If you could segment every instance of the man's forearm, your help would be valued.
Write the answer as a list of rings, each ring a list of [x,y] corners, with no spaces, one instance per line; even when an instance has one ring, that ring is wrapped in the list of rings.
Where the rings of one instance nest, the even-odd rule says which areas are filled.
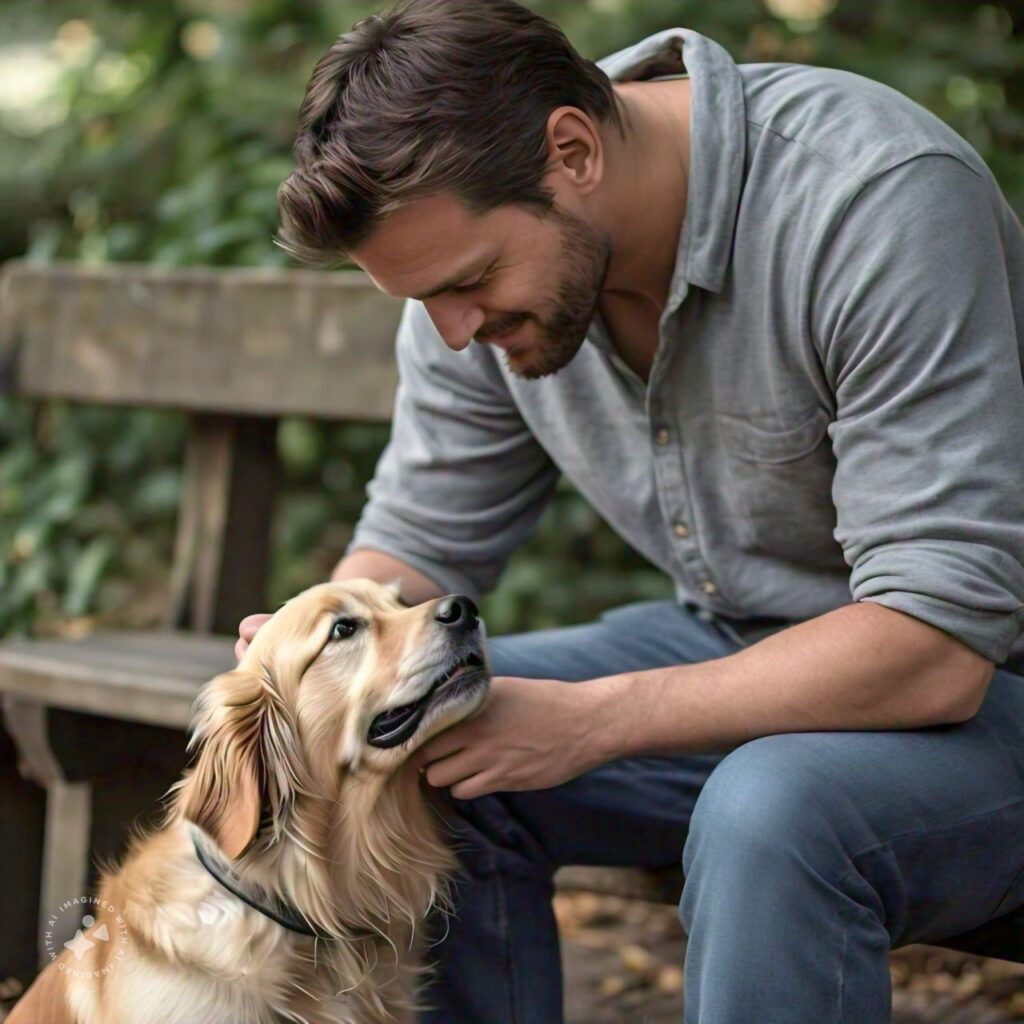
[[[442,596],[445,592],[431,580],[396,557],[374,550],[362,549],[353,552],[339,561],[330,578],[336,581],[358,578],[367,578],[382,583],[399,582],[403,601],[411,605]]]
[[[725,751],[758,736],[805,731],[907,729],[967,720],[977,711],[991,676],[992,664],[941,631],[915,619],[875,604],[860,602],[790,628],[736,654],[705,663],[622,674],[590,681],[585,699],[591,703],[596,755],[602,761],[629,755],[676,752]]]

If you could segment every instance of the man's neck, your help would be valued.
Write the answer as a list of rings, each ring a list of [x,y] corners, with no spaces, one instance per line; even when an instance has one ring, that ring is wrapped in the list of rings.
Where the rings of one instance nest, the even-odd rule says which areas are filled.
[[[656,307],[659,315],[667,302],[687,200],[687,184],[690,154],[690,83],[687,78],[662,81],[617,84],[614,89],[624,109],[625,139],[612,127],[605,138],[609,196],[603,214],[612,242],[612,256],[603,292],[615,300]]]

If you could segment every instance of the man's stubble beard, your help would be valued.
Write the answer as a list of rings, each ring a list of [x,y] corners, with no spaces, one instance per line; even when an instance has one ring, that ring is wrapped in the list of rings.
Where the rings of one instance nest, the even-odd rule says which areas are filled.
[[[552,214],[562,225],[561,254],[566,271],[557,288],[557,302],[554,312],[544,320],[538,320],[540,339],[530,351],[526,362],[515,365],[509,354],[505,352],[505,363],[511,373],[523,379],[534,380],[556,373],[570,363],[582,345],[599,306],[600,294],[607,275],[611,252],[610,241],[583,220],[556,208]]]

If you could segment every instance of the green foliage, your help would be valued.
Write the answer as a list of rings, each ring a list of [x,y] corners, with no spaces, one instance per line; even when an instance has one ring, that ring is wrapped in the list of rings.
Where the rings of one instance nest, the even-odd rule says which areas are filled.
[[[49,619],[82,617],[86,612],[131,619],[124,606],[147,587],[161,586],[170,554],[173,514],[178,498],[183,426],[177,417],[150,412],[130,414],[108,409],[72,409],[62,404],[35,406],[0,398],[0,633],[26,631],[40,612]]]
[[[296,111],[312,65],[337,34],[378,5],[360,0],[181,0],[144,4],[120,0],[5,0],[0,21],[0,259],[140,260],[167,265],[284,265],[284,255],[274,245],[276,187],[288,173]],[[141,607],[136,595],[162,585],[170,555],[184,426],[172,415],[56,406],[38,409],[6,400],[0,413],[0,632],[88,613],[123,616]],[[889,83],[942,116],[983,154],[1017,211],[1024,211],[1023,1],[940,3],[910,0],[609,0],[536,0],[530,5],[557,21],[586,55],[606,54],[658,29],[685,24],[723,43],[738,60],[807,62],[843,68]],[[516,557],[486,609],[494,629],[517,629],[585,619],[612,603],[670,593],[666,581],[619,541],[566,485],[528,545]],[[326,574],[348,539],[385,432],[373,427],[332,427],[291,419],[281,425],[278,439],[288,481],[275,527],[272,597],[276,602]]]
[[[0,259],[25,252],[36,259],[142,260],[166,264],[282,264],[285,257],[271,243],[276,223],[275,189],[290,170],[290,147],[303,87],[315,62],[339,31],[377,7],[374,3],[266,0],[177,0],[160,4],[7,0],[0,21],[0,64],[10,95],[0,94],[6,134],[0,152]],[[655,30],[681,24],[700,30],[725,45],[738,60],[810,62],[852,70],[892,85],[936,112],[980,150],[1019,210],[1024,209],[1024,177],[1021,173],[1024,45],[1012,32],[1024,9],[1018,2],[927,4],[920,0],[843,1],[830,0],[636,0],[538,0],[530,5],[559,22],[584,53],[594,56],[613,51]]]

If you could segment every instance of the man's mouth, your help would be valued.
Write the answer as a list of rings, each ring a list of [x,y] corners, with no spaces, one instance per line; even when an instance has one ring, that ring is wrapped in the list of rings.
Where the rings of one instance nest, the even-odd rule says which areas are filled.
[[[414,734],[427,710],[436,700],[452,696],[464,687],[480,680],[481,676],[486,674],[486,667],[483,657],[472,651],[453,664],[434,681],[423,695],[414,702],[388,709],[375,717],[368,730],[367,741],[370,745],[380,748],[390,748],[400,745]]]
[[[476,336],[477,341],[487,343],[500,343],[508,340],[518,333],[527,320],[524,315],[511,320],[496,323],[479,331]]]
[[[510,344],[518,332],[511,332],[498,338],[486,340],[485,344],[490,344],[497,348],[501,349],[509,354],[515,351],[515,347]]]

